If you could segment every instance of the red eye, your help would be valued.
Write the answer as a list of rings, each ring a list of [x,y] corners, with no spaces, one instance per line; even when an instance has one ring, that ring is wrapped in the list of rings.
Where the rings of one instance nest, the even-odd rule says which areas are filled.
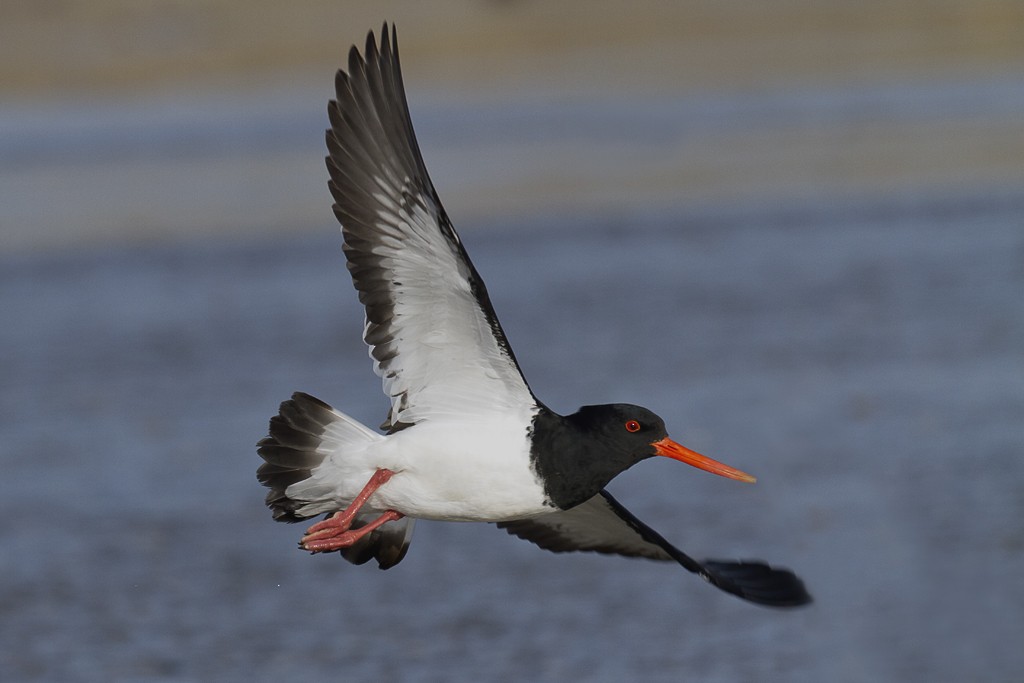
[[[630,420],[625,423],[625,427],[628,432],[636,432],[640,430],[641,426],[639,422],[635,420]]]

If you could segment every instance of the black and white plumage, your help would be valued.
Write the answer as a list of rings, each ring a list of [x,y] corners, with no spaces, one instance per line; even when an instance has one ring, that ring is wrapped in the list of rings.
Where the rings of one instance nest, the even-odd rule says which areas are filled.
[[[724,590],[759,604],[794,607],[810,600],[797,576],[759,562],[696,562],[637,519],[603,489],[612,478],[640,460],[660,454],[724,476],[752,482],[754,478],[686,449],[668,438],[662,419],[645,408],[624,404],[585,407],[564,417],[546,408],[531,392],[491,305],[486,288],[447,217],[427,173],[414,135],[402,81],[395,32],[384,25],[379,46],[370,32],[363,55],[353,46],[347,70],[336,74],[336,100],[329,103],[328,166],[335,213],[341,224],[348,267],[367,315],[364,336],[391,406],[381,435],[313,397],[298,392],[282,404],[258,450],[265,462],[257,472],[276,520],[295,522],[326,513],[332,515],[311,527],[300,545],[313,553],[337,550],[355,564],[375,558],[382,569],[398,564],[409,547],[414,519],[496,522],[508,532],[555,552],[579,550],[674,561]]]

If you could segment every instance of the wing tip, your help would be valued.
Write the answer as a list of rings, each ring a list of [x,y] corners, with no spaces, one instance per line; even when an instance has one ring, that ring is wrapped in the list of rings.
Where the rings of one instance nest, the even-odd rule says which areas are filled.
[[[702,563],[705,569],[704,578],[717,587],[752,603],[775,608],[793,608],[809,605],[814,601],[801,579],[790,569],[774,567],[757,560],[728,561],[718,560],[707,560]]]

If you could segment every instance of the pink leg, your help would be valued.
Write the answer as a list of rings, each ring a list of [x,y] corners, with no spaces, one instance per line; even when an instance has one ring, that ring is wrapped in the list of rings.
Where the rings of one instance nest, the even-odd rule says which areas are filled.
[[[390,479],[394,475],[393,471],[381,468],[377,470],[360,492],[347,508],[309,527],[300,542],[300,547],[313,552],[319,552],[351,546],[360,538],[385,523],[403,517],[400,513],[388,510],[381,517],[367,525],[356,530],[350,530],[354,518],[373,493]]]

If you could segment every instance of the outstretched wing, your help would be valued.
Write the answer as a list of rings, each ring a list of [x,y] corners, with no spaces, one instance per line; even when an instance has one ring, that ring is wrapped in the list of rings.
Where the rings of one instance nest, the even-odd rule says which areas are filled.
[[[392,405],[385,428],[396,429],[440,414],[503,411],[512,406],[530,405],[534,400],[491,305],[485,287],[448,218],[428,176],[411,123],[400,68],[396,34],[384,24],[379,51],[372,31],[367,38],[364,58],[354,46],[349,53],[348,71],[336,73],[336,98],[328,107],[331,126],[326,135],[330,181],[335,213],[341,224],[348,267],[367,314],[364,338]]]
[[[553,552],[588,551],[676,562],[720,589],[755,603],[777,607],[793,607],[809,603],[811,599],[801,580],[789,570],[774,568],[760,561],[725,561],[709,560],[698,562],[672,545],[656,532],[633,515],[606,491],[601,491],[598,495],[573,508],[530,519],[498,523],[499,528]]]

